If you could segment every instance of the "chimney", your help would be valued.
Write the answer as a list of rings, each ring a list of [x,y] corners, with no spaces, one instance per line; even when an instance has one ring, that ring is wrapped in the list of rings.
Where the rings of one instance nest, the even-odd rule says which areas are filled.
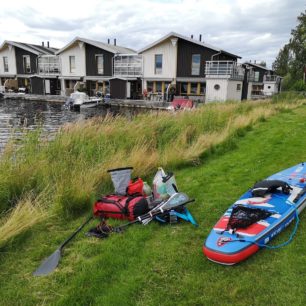
[[[254,60],[255,65],[256,64],[256,60]]]
[[[50,45],[48,40],[47,43],[47,48],[50,48]]]
[[[116,37],[114,40],[114,46],[116,46]]]
[[[108,44],[110,44],[110,39],[108,37]]]
[[[44,47],[44,42],[42,42],[42,47]]]
[[[193,33],[191,36],[191,39],[193,39]]]
[[[202,34],[200,34],[199,36],[199,40],[201,43],[202,38]]]

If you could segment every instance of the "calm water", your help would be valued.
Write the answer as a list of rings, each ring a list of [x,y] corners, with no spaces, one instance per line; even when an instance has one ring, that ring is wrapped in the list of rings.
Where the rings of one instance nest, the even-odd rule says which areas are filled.
[[[68,122],[72,122],[80,120],[85,120],[97,116],[105,116],[108,112],[114,115],[119,114],[127,116],[130,120],[136,114],[144,110],[113,107],[107,108],[103,106],[81,110],[80,112],[74,112],[62,109],[62,105],[60,104],[35,101],[9,100],[0,100],[0,152],[2,151],[6,143],[12,138],[17,140],[22,139],[24,133],[28,130],[33,130],[41,127],[45,135],[51,138],[60,126]]]

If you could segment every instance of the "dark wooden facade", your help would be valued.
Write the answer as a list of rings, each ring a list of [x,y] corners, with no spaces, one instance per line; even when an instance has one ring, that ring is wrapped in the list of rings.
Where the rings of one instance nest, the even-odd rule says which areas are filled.
[[[117,78],[115,78],[110,80],[110,92],[111,98],[118,99],[126,99],[127,92],[126,91],[126,84],[127,82],[128,81]]]
[[[199,45],[179,38],[178,40],[177,63],[177,77],[197,77],[197,75],[192,75],[192,54],[200,54],[201,57],[200,62],[200,73],[198,77],[205,75],[205,62],[210,61],[213,55],[219,53],[216,51]],[[213,60],[232,60],[237,61],[237,58],[225,53],[221,53],[221,54],[214,56]]]
[[[114,54],[103,49],[99,48],[96,47],[89,44],[86,44],[86,75],[89,76],[112,76],[112,72],[113,58]],[[97,68],[97,64],[96,55],[103,55],[104,69],[103,74],[98,74]]]
[[[45,80],[48,80],[50,83],[50,93],[47,94],[55,95],[59,95],[60,93],[61,86],[60,84],[60,80],[57,78],[46,78],[46,79],[36,76],[34,76],[30,78],[31,82],[31,93],[33,94],[37,94],[42,95],[46,94],[45,89]]]
[[[26,50],[16,47],[15,46],[16,62],[17,74],[30,74],[28,75],[35,74],[37,71],[37,55]],[[29,55],[30,57],[30,63],[31,71],[29,72],[26,71],[25,68],[23,64],[23,56],[26,56],[24,55]]]

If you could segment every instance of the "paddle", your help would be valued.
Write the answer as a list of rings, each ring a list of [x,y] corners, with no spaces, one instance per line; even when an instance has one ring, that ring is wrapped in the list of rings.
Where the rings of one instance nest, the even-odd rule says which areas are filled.
[[[42,263],[33,274],[35,276],[42,276],[47,275],[50,273],[57,267],[60,260],[62,251],[65,246],[83,229],[83,227],[93,219],[93,216],[90,216],[76,231],[61,244],[57,250],[42,262]]]
[[[124,228],[135,223],[139,222],[145,225],[149,223],[154,217],[167,212],[171,210],[180,206],[182,206],[195,201],[194,199],[189,199],[189,198],[186,194],[182,193],[175,193],[167,200],[161,203],[146,214],[141,216],[137,217],[137,219],[130,222],[114,228],[113,231],[116,232],[120,232]]]

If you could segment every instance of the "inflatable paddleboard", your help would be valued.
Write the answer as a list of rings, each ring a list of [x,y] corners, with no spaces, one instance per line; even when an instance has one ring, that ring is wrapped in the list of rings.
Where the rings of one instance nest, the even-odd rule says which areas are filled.
[[[270,241],[287,227],[293,221],[298,222],[298,216],[306,205],[306,163],[302,163],[295,166],[275,174],[267,178],[264,182],[276,180],[290,186],[286,193],[282,188],[277,188],[261,196],[254,196],[254,192],[255,188],[251,189],[241,196],[224,214],[216,224],[210,233],[203,246],[203,251],[209,260],[226,265],[232,265],[244,260],[256,252],[263,247],[272,247],[268,245]],[[229,229],[228,225],[232,212],[237,206],[250,208],[267,213],[269,217],[259,220],[245,228]],[[258,191],[262,188],[257,188]]]

